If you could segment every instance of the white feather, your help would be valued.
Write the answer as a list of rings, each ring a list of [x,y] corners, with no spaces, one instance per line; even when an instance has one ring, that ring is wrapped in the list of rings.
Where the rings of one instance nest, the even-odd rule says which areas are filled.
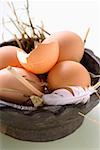
[[[74,104],[82,103],[85,104],[88,100],[89,102],[90,96],[90,95],[94,93],[95,92],[97,91],[92,87],[87,88],[83,89],[82,87],[76,86],[68,86],[73,92],[74,95],[66,89],[59,89],[54,91],[50,94],[46,94],[42,96],[44,97],[42,97],[44,101],[45,104],[50,105],[59,105]]]

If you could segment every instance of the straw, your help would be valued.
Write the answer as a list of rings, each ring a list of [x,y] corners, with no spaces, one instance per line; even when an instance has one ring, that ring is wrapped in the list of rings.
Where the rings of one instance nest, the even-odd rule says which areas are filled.
[[[91,87],[95,89],[96,89],[100,87],[100,81],[98,82],[93,86]]]
[[[87,38],[88,35],[90,30],[90,27],[88,27],[88,28],[85,35],[84,40],[84,45],[85,45]]]
[[[100,121],[95,120],[97,119],[93,119],[89,117],[88,117],[81,112],[78,112],[79,115],[92,122],[100,126]]]
[[[3,92],[11,93],[14,92],[18,94],[20,94],[26,97],[27,96],[28,98],[28,95],[24,95],[26,94],[22,91],[16,90],[17,89],[4,88],[0,88],[0,91]]]

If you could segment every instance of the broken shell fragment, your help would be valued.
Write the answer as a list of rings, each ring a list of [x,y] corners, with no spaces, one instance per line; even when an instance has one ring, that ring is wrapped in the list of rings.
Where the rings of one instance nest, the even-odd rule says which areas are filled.
[[[53,41],[53,42],[46,44],[40,44],[28,54],[23,51],[17,51],[17,56],[22,66],[27,70],[33,73],[38,74],[46,73],[47,72],[54,66],[58,59],[59,55],[59,49],[57,41]]]

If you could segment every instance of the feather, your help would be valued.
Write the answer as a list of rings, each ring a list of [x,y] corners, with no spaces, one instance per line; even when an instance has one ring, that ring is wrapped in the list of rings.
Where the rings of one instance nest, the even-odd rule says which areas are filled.
[[[73,94],[69,91],[66,89],[58,89],[54,91],[50,94],[44,94],[42,97],[44,101],[45,104],[50,105],[61,105],[72,104],[76,104],[83,103],[83,104],[87,103],[90,99],[90,95],[91,95],[96,92],[97,92],[96,89],[97,88],[100,86],[100,82],[99,81],[96,85],[88,87],[89,88],[83,88],[79,86],[68,86],[68,88],[70,88],[73,92]]]

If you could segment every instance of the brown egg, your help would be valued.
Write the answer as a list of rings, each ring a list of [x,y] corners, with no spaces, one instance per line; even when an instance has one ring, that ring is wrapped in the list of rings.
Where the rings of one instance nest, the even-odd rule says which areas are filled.
[[[21,103],[29,99],[28,95],[29,96],[30,96],[34,94],[35,93],[33,93],[28,89],[17,79],[7,70],[7,68],[0,70],[0,98],[4,99],[6,101],[17,103]],[[35,87],[39,90],[42,91],[41,83],[40,82],[39,78],[35,75],[21,68],[15,67],[13,67],[18,74],[22,76],[26,79]]]
[[[80,36],[75,33],[68,31],[61,31],[63,32],[59,32],[49,36],[48,38],[43,41],[43,43],[48,43],[56,39],[58,41],[59,45],[59,55],[58,62],[63,61],[69,60],[74,61],[80,62],[81,59],[84,53],[84,44]]]
[[[71,61],[63,61],[58,63],[50,70],[49,74],[48,72],[48,77],[47,79],[49,88],[54,89],[63,88],[69,86],[77,86],[86,87],[90,86],[91,82],[90,76],[88,72],[84,66],[77,62]]]
[[[8,66],[14,66],[21,67],[21,66],[18,60],[17,55],[17,50],[20,48],[13,46],[3,46],[5,47],[1,47],[0,50],[0,69],[6,68]]]
[[[36,49],[34,49],[28,54],[27,54],[23,51],[17,51],[17,56],[20,62],[25,69],[33,73],[38,74],[42,74],[47,72],[54,66],[58,59],[59,55],[59,48],[58,43],[57,41],[53,41],[53,42],[46,44],[39,44]]]

